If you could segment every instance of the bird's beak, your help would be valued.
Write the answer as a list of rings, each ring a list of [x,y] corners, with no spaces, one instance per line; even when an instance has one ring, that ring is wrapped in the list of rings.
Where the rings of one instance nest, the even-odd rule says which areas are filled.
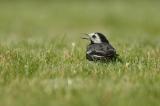
[[[90,38],[88,34],[84,33],[81,34],[86,35],[80,38],[85,39],[89,40]]]

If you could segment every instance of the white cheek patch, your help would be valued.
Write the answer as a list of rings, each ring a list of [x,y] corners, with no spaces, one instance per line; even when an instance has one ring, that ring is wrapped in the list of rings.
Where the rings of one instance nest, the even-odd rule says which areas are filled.
[[[99,36],[95,33],[90,33],[89,35],[91,39],[94,43],[102,43],[102,42]],[[94,38],[91,36],[95,35],[97,37]]]
[[[95,42],[93,43],[102,43],[100,37],[96,34],[95,33],[96,38],[92,40]]]
[[[94,43],[102,43],[100,39],[96,38],[95,40],[94,38]]]

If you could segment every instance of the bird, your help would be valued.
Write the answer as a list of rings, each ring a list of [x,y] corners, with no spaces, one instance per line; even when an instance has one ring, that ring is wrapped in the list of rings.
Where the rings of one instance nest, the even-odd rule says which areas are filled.
[[[90,41],[90,43],[87,47],[86,54],[86,59],[90,61],[96,61],[100,60],[105,61],[115,60],[117,58],[118,54],[116,53],[116,49],[113,47],[105,36],[105,35],[99,32],[95,32],[93,33],[86,34],[86,33],[83,34],[87,36],[83,37],[82,38],[82,39],[86,39]]]

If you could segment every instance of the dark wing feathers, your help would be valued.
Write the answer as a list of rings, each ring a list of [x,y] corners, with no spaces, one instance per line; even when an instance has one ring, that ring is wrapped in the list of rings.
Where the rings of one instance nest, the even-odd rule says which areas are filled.
[[[101,43],[103,44],[92,44],[87,47],[87,54],[86,55],[87,59],[92,60],[98,60],[105,59],[109,59],[113,58],[116,54],[116,52],[114,48],[109,44],[105,43]]]

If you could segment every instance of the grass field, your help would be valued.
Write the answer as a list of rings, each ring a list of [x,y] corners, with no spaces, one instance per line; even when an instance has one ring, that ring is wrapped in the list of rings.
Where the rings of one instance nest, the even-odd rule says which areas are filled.
[[[160,2],[156,1],[117,1],[86,1],[71,1],[67,2],[61,0],[61,2],[55,1],[57,2],[49,1],[45,2],[31,1],[7,1],[9,2],[0,1],[0,106],[160,106],[160,16],[159,12],[160,8]],[[116,49],[122,60],[122,62],[99,63],[90,62],[85,59],[85,52],[88,42],[80,39],[82,33],[97,32],[97,31],[105,34],[111,43]]]

